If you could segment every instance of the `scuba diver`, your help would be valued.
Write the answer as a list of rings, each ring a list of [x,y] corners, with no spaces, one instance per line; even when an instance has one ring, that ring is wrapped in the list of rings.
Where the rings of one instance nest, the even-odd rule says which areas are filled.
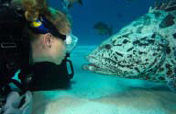
[[[31,91],[52,90],[63,88],[70,88],[70,81],[73,77],[74,73],[73,66],[71,60],[69,60],[69,54],[76,44],[77,42],[77,37],[71,34],[71,25],[65,14],[58,10],[48,7],[45,0],[36,1],[38,0],[23,0],[16,6],[13,5],[11,0],[1,0],[0,3],[0,21],[0,52],[2,56],[0,58],[0,97],[6,100],[0,101],[0,113],[5,114],[13,111],[13,113],[16,114],[26,114],[31,111],[32,103],[32,96]],[[14,78],[14,74],[20,69],[18,76],[19,81]],[[19,90],[14,90],[12,86],[9,84],[13,83]],[[70,73],[68,69],[70,69]]]
[[[23,75],[20,75],[20,79],[26,84],[27,88],[31,90],[40,90],[57,89],[57,88],[69,86],[70,82],[69,82],[73,75],[73,71],[72,67],[71,66],[72,72],[72,73],[68,74],[66,63],[66,62],[71,63],[71,62],[68,58],[67,47],[66,47],[68,43],[69,45],[71,40],[67,40],[71,38],[70,33],[71,29],[71,25],[65,14],[57,10],[48,7],[45,1],[43,0],[43,2],[42,3],[38,2],[33,2],[32,0],[31,4],[29,4],[29,0],[23,0],[23,2],[25,18],[27,21],[27,25],[24,30],[24,37],[25,37],[29,38],[30,42],[31,49],[30,54],[30,60],[31,62],[28,68],[26,68],[21,72]],[[23,77],[24,73],[26,77],[26,78]],[[28,75],[28,71],[29,69],[30,73]],[[72,64],[69,65],[72,66]],[[42,9],[37,9],[40,8]],[[32,76],[31,74],[32,71]]]

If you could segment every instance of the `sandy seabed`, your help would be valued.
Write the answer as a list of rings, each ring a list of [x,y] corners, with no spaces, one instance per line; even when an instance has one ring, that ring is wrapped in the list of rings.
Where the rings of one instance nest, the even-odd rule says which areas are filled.
[[[75,71],[75,74],[72,80],[72,86],[69,90],[46,91],[33,92],[33,114],[176,114],[176,93],[171,92],[166,85],[140,80],[127,79],[121,78],[102,75],[97,74],[82,70],[81,66],[86,62],[85,57],[91,50],[95,48],[95,46],[78,46],[73,51],[71,55],[71,59],[73,63]]]

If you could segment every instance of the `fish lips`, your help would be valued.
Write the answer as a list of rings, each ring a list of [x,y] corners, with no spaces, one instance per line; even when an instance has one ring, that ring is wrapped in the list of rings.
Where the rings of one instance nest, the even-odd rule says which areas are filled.
[[[116,73],[117,72],[112,69],[111,68],[109,65],[106,65],[101,62],[104,58],[105,60],[105,58],[98,57],[91,55],[87,56],[86,58],[89,63],[85,64],[82,66],[83,70],[88,70],[89,71],[98,73],[103,74],[115,75]]]
[[[83,65],[83,69],[86,70],[91,71],[95,71],[100,68],[99,66],[95,64],[96,63],[92,61],[96,61],[96,57],[92,56],[86,56],[86,59],[89,63]]]

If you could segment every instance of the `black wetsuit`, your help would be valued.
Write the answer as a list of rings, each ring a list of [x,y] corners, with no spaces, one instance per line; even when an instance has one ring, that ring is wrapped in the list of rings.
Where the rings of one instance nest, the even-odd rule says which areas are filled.
[[[46,90],[61,89],[66,89],[70,87],[70,81],[73,77],[74,73],[73,68],[71,61],[67,59],[67,56],[63,61],[61,65],[57,65],[53,63],[49,62],[39,62],[29,66],[29,67],[22,69],[21,74],[20,72],[19,78],[21,79],[22,83],[26,89],[34,91],[42,90]],[[68,68],[66,67],[70,67],[71,73],[68,72]],[[70,65],[70,66],[67,64],[68,62]]]

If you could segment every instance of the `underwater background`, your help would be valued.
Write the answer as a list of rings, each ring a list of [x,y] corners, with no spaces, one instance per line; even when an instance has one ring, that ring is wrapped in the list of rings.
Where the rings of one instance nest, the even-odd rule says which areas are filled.
[[[79,38],[78,45],[95,45],[100,43],[104,40],[108,38],[107,36],[99,35],[94,28],[94,25],[99,22],[102,22],[108,25],[113,27],[113,33],[117,33],[123,26],[127,25],[134,20],[148,12],[150,6],[153,6],[155,0],[82,0],[83,4],[83,5],[76,3],[69,9],[69,14],[71,15],[72,21],[72,30],[73,34],[77,36]],[[48,0],[48,3],[53,7],[62,10],[62,0]]]
[[[33,114],[176,114],[176,94],[170,91],[166,85],[164,84],[143,80],[133,79],[129,79],[103,75],[90,72],[86,71],[82,69],[82,65],[87,62],[85,57],[102,42],[107,39],[110,35],[118,32],[122,28],[141,16],[148,12],[149,7],[153,5],[155,0],[82,0],[83,5],[78,4],[74,4],[69,10],[69,14],[71,15],[72,25],[72,33],[78,37],[78,43],[76,47],[71,54],[71,60],[72,60],[75,72],[74,78],[72,80],[72,86],[69,90],[46,91],[33,92]],[[48,0],[49,4],[53,7],[62,10],[61,0]],[[112,30],[111,32],[107,32],[108,30]]]

